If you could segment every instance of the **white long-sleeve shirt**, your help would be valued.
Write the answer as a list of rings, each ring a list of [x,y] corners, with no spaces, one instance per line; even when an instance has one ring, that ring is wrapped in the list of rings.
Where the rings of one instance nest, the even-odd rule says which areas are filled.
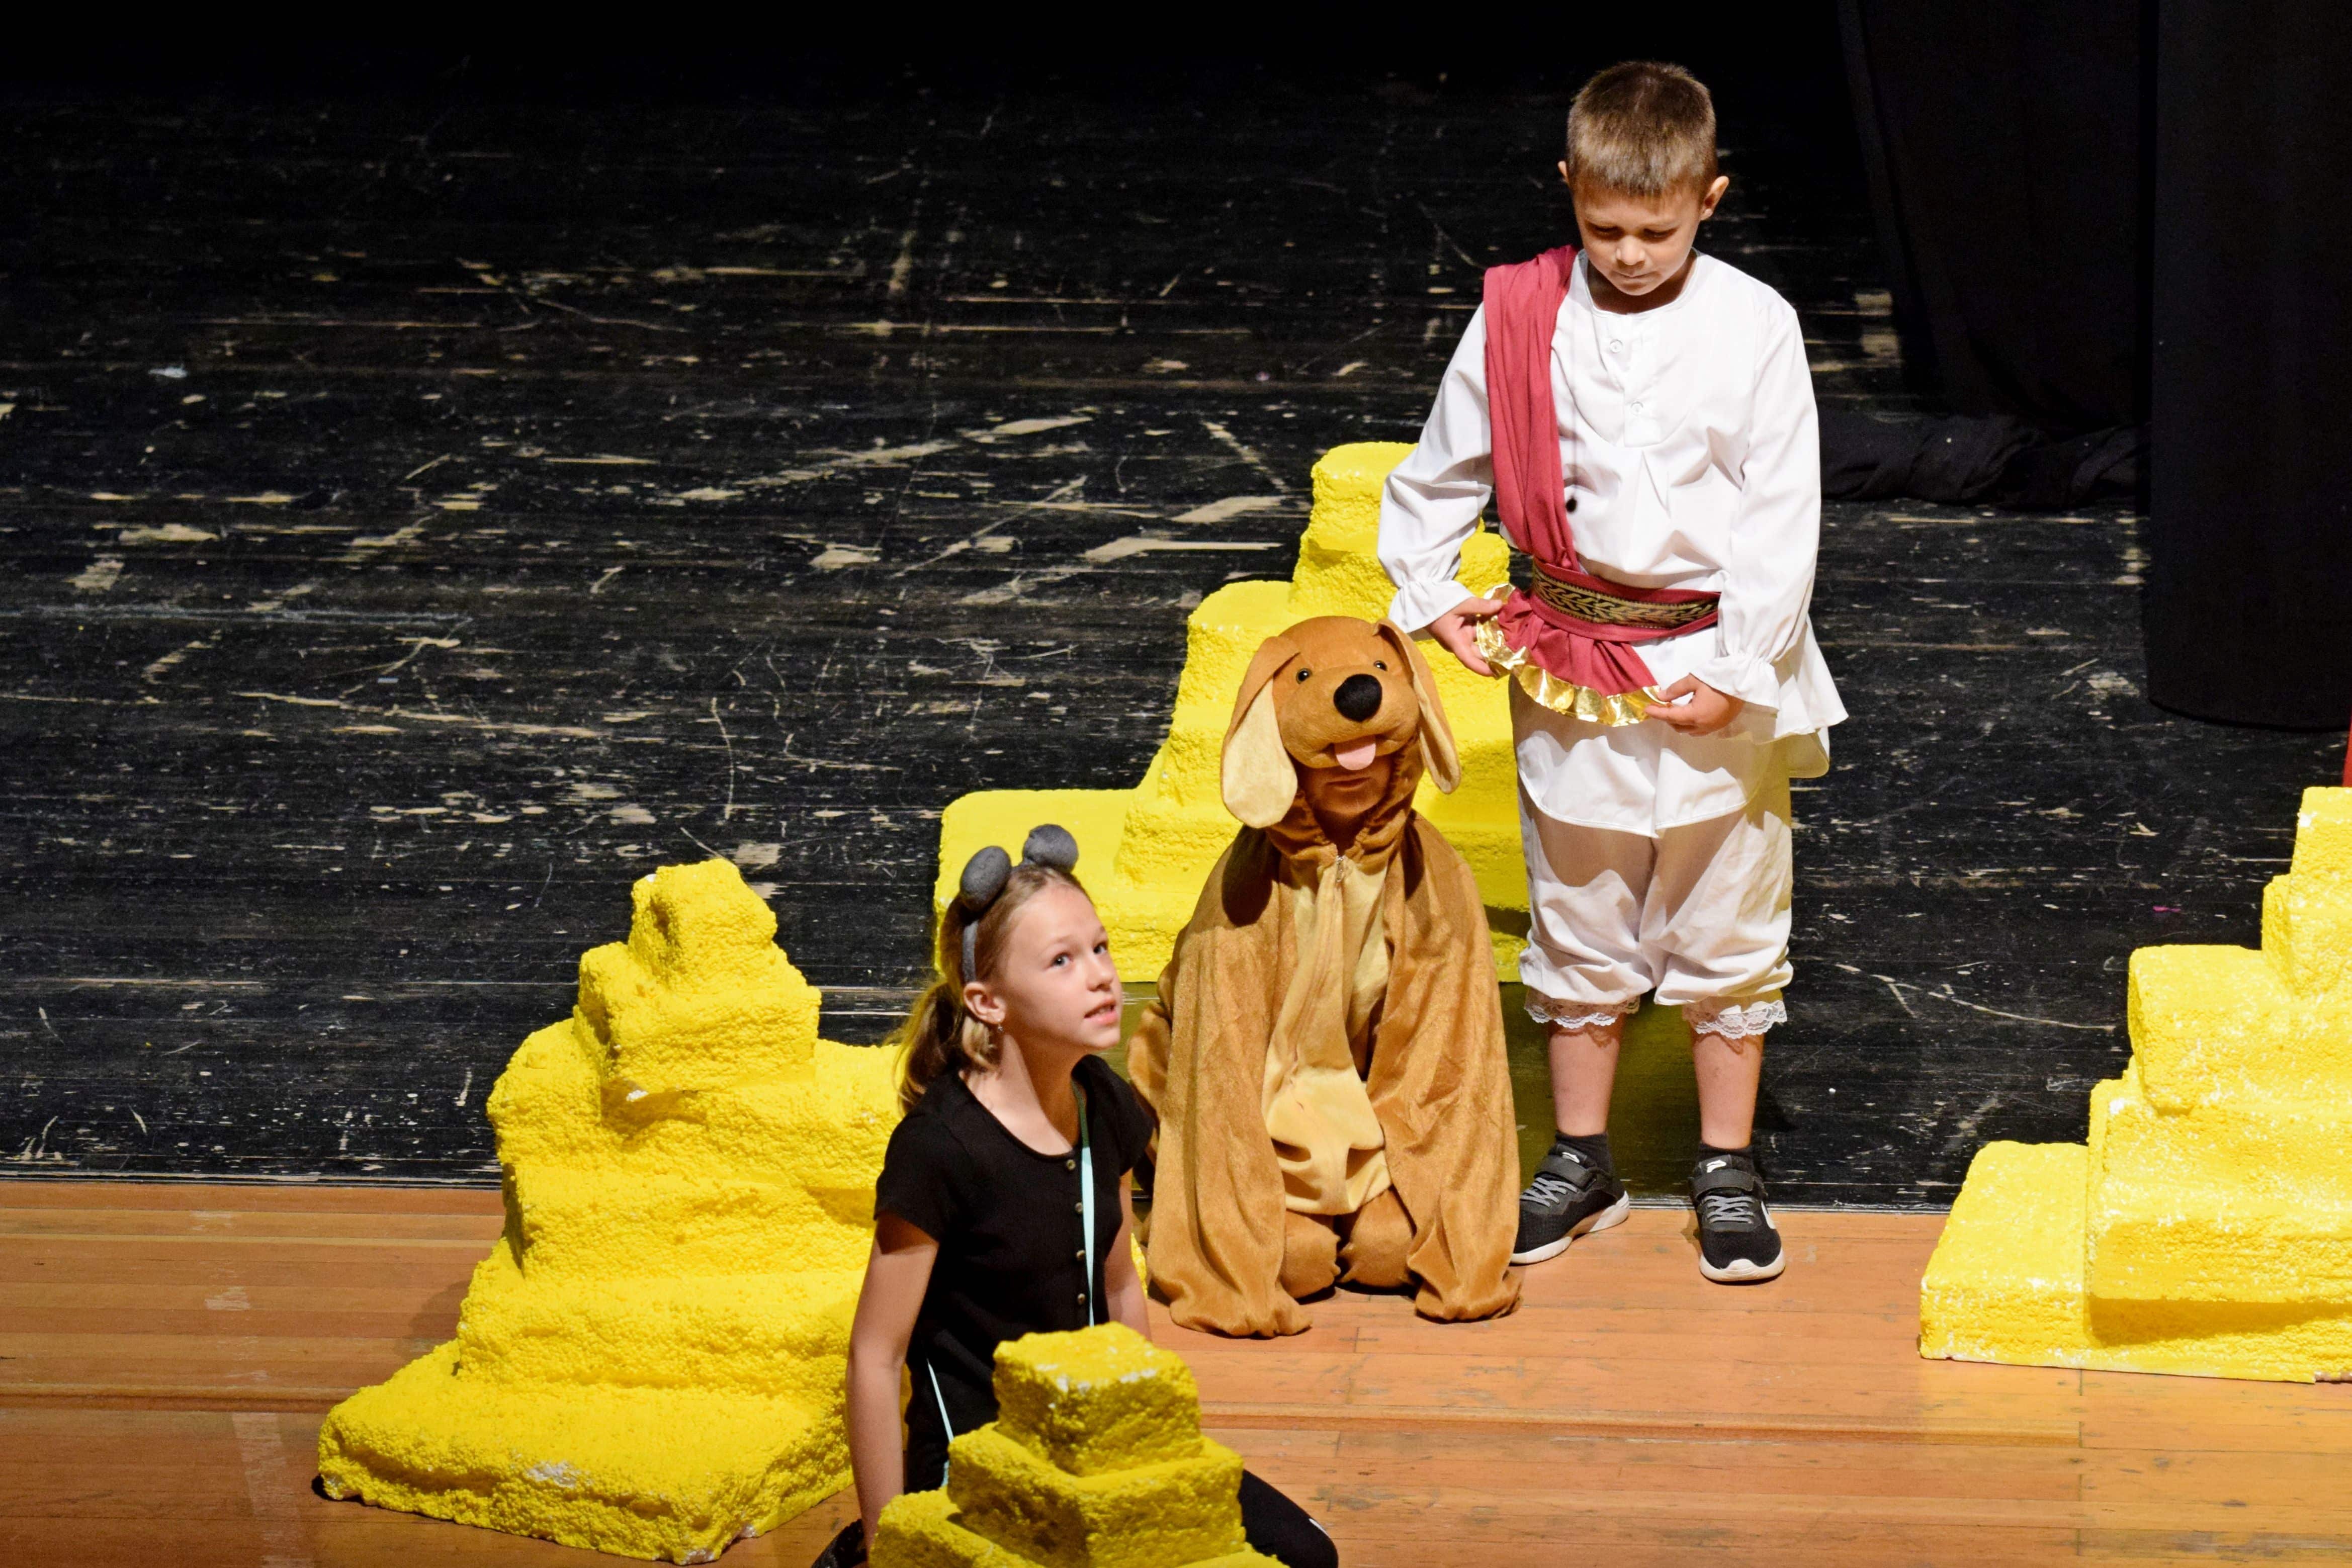
[[[1769,287],[1713,258],[1697,254],[1677,300],[1633,315],[1598,310],[1580,257],[1551,344],[1552,387],[1574,542],[1587,571],[1632,586],[1705,590],[1721,595],[1717,625],[1637,647],[1662,688],[1687,674],[1748,704],[1729,727],[1712,737],[1684,737],[1655,720],[1610,729],[1550,711],[1512,687],[1519,780],[1538,810],[1559,820],[1645,834],[1738,810],[1773,776],[1812,777],[1827,770],[1826,729],[1846,716],[1807,618],[1820,528],[1819,446],[1812,389],[1796,312]],[[1447,370],[1418,447],[1388,478],[1381,515],[1379,554],[1397,589],[1389,614],[1402,627],[1417,632],[1466,596],[1454,574],[1493,488],[1484,311],[1475,314]]]

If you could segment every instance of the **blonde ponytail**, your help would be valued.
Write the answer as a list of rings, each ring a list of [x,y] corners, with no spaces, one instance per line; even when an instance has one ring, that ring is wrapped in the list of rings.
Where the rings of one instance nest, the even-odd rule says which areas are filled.
[[[950,1072],[960,1072],[967,1068],[993,1068],[997,1046],[989,1028],[964,1008],[961,961],[964,928],[973,920],[958,901],[951,901],[939,927],[934,978],[919,997],[900,1031],[899,1099],[902,1113],[912,1110],[932,1082]]]

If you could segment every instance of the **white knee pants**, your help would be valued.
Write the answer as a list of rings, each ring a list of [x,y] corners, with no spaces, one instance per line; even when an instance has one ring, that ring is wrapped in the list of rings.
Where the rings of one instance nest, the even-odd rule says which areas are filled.
[[[1538,812],[1522,791],[1520,807],[1531,916],[1530,942],[1519,961],[1528,1012],[1539,1021],[1595,1025],[1624,1015],[1652,990],[1660,1005],[1680,1005],[1696,1030],[1751,1038],[1786,1017],[1780,994],[1792,973],[1787,956],[1792,880],[1789,786],[1781,778],[1765,785],[1743,810],[1645,836],[1560,822]]]

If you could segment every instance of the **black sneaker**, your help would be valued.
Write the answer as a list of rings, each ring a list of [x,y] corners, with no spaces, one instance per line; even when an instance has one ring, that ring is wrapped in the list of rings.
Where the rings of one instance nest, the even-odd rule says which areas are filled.
[[[1781,1242],[1765,1201],[1765,1188],[1749,1157],[1744,1154],[1708,1154],[1693,1168],[1692,1193],[1701,1246],[1700,1270],[1708,1280],[1722,1283],[1759,1283],[1778,1277],[1786,1266]]]
[[[1548,1260],[1565,1251],[1574,1237],[1622,1223],[1630,1211],[1630,1200],[1622,1184],[1612,1175],[1591,1165],[1572,1150],[1555,1144],[1521,1195],[1517,1241],[1510,1260],[1515,1265]]]
[[[858,1568],[868,1562],[861,1518],[853,1518],[815,1560],[813,1568]]]

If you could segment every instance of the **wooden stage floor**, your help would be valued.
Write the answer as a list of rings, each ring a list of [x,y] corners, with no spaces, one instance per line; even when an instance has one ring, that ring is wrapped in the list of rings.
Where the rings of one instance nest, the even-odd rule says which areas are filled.
[[[1199,1373],[1210,1429],[1328,1523],[1349,1564],[1685,1563],[1723,1550],[1745,1565],[2352,1561],[2352,1510],[2340,1490],[2352,1454],[2352,1389],[1947,1364],[1916,1357],[1916,1284],[1941,1223],[1936,1215],[1784,1211],[1792,1267],[1776,1285],[1732,1290],[1699,1280],[1681,1212],[1646,1210],[1530,1275],[1523,1310],[1487,1325],[1433,1326],[1394,1298],[1342,1296],[1319,1305],[1313,1331],[1278,1344],[1222,1342],[1160,1325]],[[497,1194],[475,1191],[13,1182],[0,1195],[0,1563],[54,1564],[591,1563],[591,1553],[324,1500],[311,1490],[316,1428],[324,1409],[452,1333],[467,1272],[501,1224]],[[801,1568],[849,1511],[838,1498],[722,1561]]]

